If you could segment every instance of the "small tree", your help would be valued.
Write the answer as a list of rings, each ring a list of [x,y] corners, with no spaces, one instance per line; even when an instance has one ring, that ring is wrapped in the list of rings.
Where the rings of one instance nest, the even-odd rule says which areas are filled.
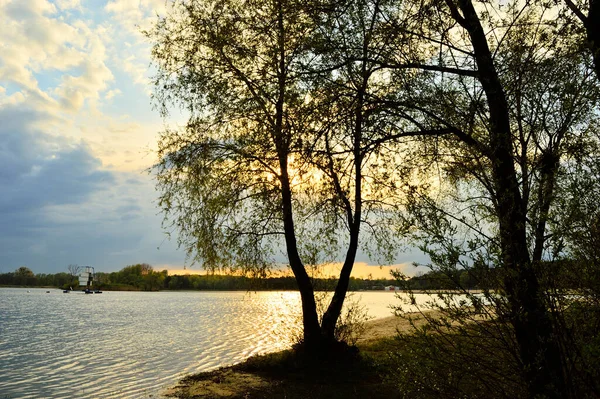
[[[394,238],[387,226],[393,201],[387,201],[396,191],[385,170],[395,157],[383,145],[413,132],[401,130],[390,138],[387,132],[398,128],[399,115],[383,111],[372,99],[389,91],[377,63],[370,59],[385,51],[386,41],[378,39],[385,9],[383,1],[351,1],[343,6],[335,2],[307,4],[293,0],[176,2],[168,17],[160,19],[148,36],[155,42],[153,56],[158,67],[155,96],[165,116],[171,104],[177,104],[190,115],[183,131],[165,131],[159,142],[159,162],[154,168],[161,193],[160,202],[168,224],[180,233],[179,240],[192,259],[202,262],[206,269],[238,269],[262,277],[274,262],[272,249],[283,245],[302,298],[304,343],[313,349],[335,342],[335,327],[341,314],[358,248],[361,226],[366,225],[372,238],[365,246],[391,257]],[[320,323],[317,313],[313,287],[308,268],[338,256],[341,251],[345,256],[333,297]],[[401,127],[414,126],[408,122]]]

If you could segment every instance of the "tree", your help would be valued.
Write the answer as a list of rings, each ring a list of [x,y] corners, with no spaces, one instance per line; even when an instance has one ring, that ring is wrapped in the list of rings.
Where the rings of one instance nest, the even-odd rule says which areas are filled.
[[[322,335],[333,337],[347,291],[361,236],[363,241],[362,249],[386,261],[392,261],[397,245],[397,238],[389,227],[398,194],[392,174],[388,172],[396,160],[397,152],[389,147],[399,140],[416,135],[437,133],[422,130],[422,126],[396,110],[384,105],[381,100],[393,93],[389,87],[390,79],[381,73],[389,43],[385,26],[395,10],[394,3],[386,0],[326,1],[313,15],[316,32],[311,50],[313,64],[304,67],[312,101],[311,136],[307,136],[303,154],[308,163],[322,178],[322,183],[310,194],[320,199],[318,207],[323,211],[323,220],[333,220],[343,225],[345,230],[331,229],[329,235],[347,233],[348,241],[345,257],[332,299],[322,318]],[[327,243],[321,234],[316,239],[322,245]]]
[[[18,285],[23,285],[32,286],[36,285],[36,279],[35,275],[32,270],[24,266],[22,266],[15,270],[14,275],[14,283]]]
[[[303,178],[302,165],[297,157],[300,152],[304,95],[297,72],[297,66],[303,54],[309,30],[299,3],[281,0],[269,2],[176,2],[169,16],[160,20],[150,35],[156,42],[153,53],[159,71],[156,81],[156,96],[166,112],[167,102],[176,101],[189,112],[190,116],[184,132],[165,132],[159,144],[160,163],[156,166],[158,185],[162,192],[160,203],[167,215],[173,215],[180,234],[180,244],[185,246],[190,256],[202,261],[204,267],[213,270],[220,267],[252,267],[255,275],[263,274],[271,262],[269,248],[277,236],[284,236],[289,262],[298,283],[302,299],[304,334],[307,344],[318,341],[320,333],[311,281],[301,260],[297,242],[294,215],[293,181]]]
[[[25,266],[22,266],[17,269],[14,271],[15,276],[23,277],[27,277],[27,278],[35,276],[32,270]]]
[[[241,269],[261,277],[273,262],[273,248],[283,244],[302,297],[304,341],[308,348],[321,348],[334,342],[334,332],[346,295],[359,244],[360,227],[367,221],[368,233],[376,239],[366,242],[378,253],[390,256],[393,237],[386,228],[391,204],[385,202],[385,193],[396,193],[382,169],[393,158],[382,149],[391,139],[386,133],[398,120],[398,116],[376,107],[369,97],[388,91],[377,64],[368,58],[384,51],[386,42],[378,38],[384,1],[346,2],[343,8],[334,1],[308,5],[294,0],[267,1],[177,2],[167,17],[160,19],[148,36],[154,41],[153,56],[158,68],[155,96],[165,116],[172,103],[177,104],[190,115],[183,131],[165,131],[159,142],[159,162],[154,169],[161,194],[160,201],[168,223],[179,232],[180,244],[187,249],[188,255],[208,269]],[[342,251],[346,253],[333,297],[320,324],[309,270],[325,259],[335,258]],[[413,133],[402,131],[395,138]]]
[[[429,20],[417,20],[413,26],[398,24],[397,29],[413,37],[416,43],[430,49],[431,60],[441,72],[433,76],[430,69],[421,68],[423,73],[431,76],[428,87],[414,95],[414,108],[420,110],[433,121],[447,126],[454,134],[436,142],[436,151],[424,155],[434,161],[444,159],[433,185],[441,195],[441,201],[426,196],[427,189],[415,189],[414,193],[422,198],[413,205],[415,218],[426,233],[424,248],[441,270],[497,263],[501,268],[501,286],[507,302],[498,302],[497,312],[511,322],[518,346],[518,353],[531,397],[565,397],[569,391],[560,345],[556,338],[552,317],[537,268],[549,247],[548,224],[556,193],[556,181],[565,162],[579,151],[593,129],[594,104],[598,98],[583,57],[572,51],[569,38],[558,38],[552,34],[552,22],[547,9],[524,3],[509,3],[498,9],[487,3],[475,3],[469,0],[426,2],[421,8],[421,15],[430,16]],[[470,230],[463,242],[455,239],[460,225]]]

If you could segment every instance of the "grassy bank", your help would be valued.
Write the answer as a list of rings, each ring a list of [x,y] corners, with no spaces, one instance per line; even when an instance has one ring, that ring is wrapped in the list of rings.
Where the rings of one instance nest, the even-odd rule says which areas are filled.
[[[310,398],[383,398],[396,397],[394,384],[387,383],[382,376],[385,370],[377,360],[377,352],[368,350],[369,346],[363,346],[359,357],[338,362],[325,362],[317,366],[310,367],[299,363],[296,354],[290,350],[266,355],[253,357],[242,363],[210,372],[189,376],[181,380],[179,384],[168,392],[167,396],[177,398],[285,398],[293,399]],[[382,339],[377,345],[384,344]]]
[[[411,327],[407,321],[394,317],[369,321],[365,333],[358,343],[359,352],[335,360],[306,364],[291,350],[253,357],[242,363],[213,371],[189,376],[180,381],[178,385],[165,392],[166,396],[176,398],[285,398],[291,399],[316,398],[388,398],[401,397],[395,384],[389,376],[390,354],[399,343],[394,337],[398,330],[408,332]]]
[[[301,353],[290,350],[251,358],[240,364],[205,373],[189,376],[164,394],[174,398],[285,398],[290,399],[313,398],[409,398],[414,399],[447,398],[523,399],[529,397],[518,354],[515,350],[514,335],[511,325],[497,318],[470,317],[465,323],[458,323],[435,310],[421,314],[411,314],[412,324],[405,318],[391,317],[367,322],[365,332],[357,343],[358,351],[350,351],[332,361],[307,362]],[[592,312],[597,307],[576,301],[565,314],[566,337],[573,341],[572,347],[578,351],[571,356],[569,380],[572,398],[600,398],[599,380],[600,376],[600,341],[597,324],[600,317]]]

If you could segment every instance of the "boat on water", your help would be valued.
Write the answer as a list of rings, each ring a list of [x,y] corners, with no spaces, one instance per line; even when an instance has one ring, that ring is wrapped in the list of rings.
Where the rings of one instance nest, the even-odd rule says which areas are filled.
[[[89,266],[85,266],[85,270],[79,274],[79,285],[86,287],[82,290],[86,294],[95,294],[93,293],[99,294],[103,292],[98,289],[91,289],[95,278],[95,272],[93,267]]]

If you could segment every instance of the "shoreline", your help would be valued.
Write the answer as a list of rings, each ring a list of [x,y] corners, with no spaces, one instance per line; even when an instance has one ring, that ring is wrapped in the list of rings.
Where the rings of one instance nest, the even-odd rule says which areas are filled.
[[[402,319],[399,317],[392,315],[390,316],[369,320],[364,324],[365,329],[364,333],[356,340],[361,343],[385,337],[389,337],[395,334],[397,329],[404,331],[410,327],[406,320]]]
[[[146,290],[132,286],[121,286],[123,287],[108,286],[108,288],[101,287],[100,289],[104,291],[109,291],[118,292],[122,291],[127,292],[298,292],[297,288],[265,288],[249,289],[245,288],[235,289],[168,289]],[[362,289],[360,290],[348,290],[348,293],[360,294],[361,293],[380,293],[389,295],[394,293],[403,294],[456,294],[464,294],[464,291],[454,290],[406,290],[402,289],[393,291],[391,290],[379,290]],[[0,284],[0,288],[45,289],[51,289],[64,290],[64,288],[49,285],[45,286],[9,285]],[[483,290],[477,289],[470,289],[465,293],[472,294],[478,294],[483,292]],[[328,290],[316,290],[316,292],[332,292]],[[73,289],[73,291],[78,291],[81,289]]]
[[[369,320],[365,323],[365,332],[358,338],[357,343],[359,345],[386,338],[394,337],[399,332],[406,333],[413,329],[413,327],[408,319],[398,316],[391,315],[386,317]],[[411,312],[407,313],[416,325],[421,325],[425,323],[424,315],[419,312]],[[438,311],[433,310],[430,310],[422,312],[432,315]]]
[[[186,399],[197,398],[212,399],[233,398],[273,398],[288,397],[292,399],[298,398],[311,397],[316,389],[320,391],[319,398],[338,398],[357,397],[388,398],[393,387],[381,379],[369,361],[350,367],[358,367],[359,372],[365,374],[366,381],[355,381],[344,376],[341,381],[331,382],[327,376],[328,370],[313,376],[314,370],[289,369],[289,358],[293,357],[291,349],[281,351],[269,353],[249,358],[241,362],[209,371],[186,375],[178,381],[176,385],[167,388],[160,393],[161,397]],[[413,328],[410,321],[405,318],[393,315],[366,321],[363,332],[356,342],[360,352],[372,356],[381,356],[381,347],[387,347],[397,333],[409,333]],[[418,327],[425,322],[423,314],[418,312],[406,313]],[[334,369],[334,381],[339,377]],[[426,311],[431,314],[437,311]],[[294,388],[297,392],[291,393]]]

